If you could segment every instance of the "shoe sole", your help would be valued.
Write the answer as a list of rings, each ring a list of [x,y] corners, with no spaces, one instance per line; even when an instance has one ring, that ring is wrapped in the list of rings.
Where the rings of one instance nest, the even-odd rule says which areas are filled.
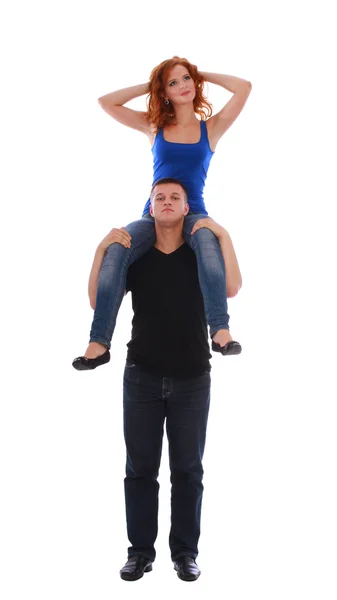
[[[192,576],[192,575],[189,577],[182,577],[179,573],[176,567],[174,567],[174,568],[177,573],[178,578],[179,578],[183,581],[191,582],[192,581],[196,581],[199,577],[201,573],[201,572],[196,576]]]

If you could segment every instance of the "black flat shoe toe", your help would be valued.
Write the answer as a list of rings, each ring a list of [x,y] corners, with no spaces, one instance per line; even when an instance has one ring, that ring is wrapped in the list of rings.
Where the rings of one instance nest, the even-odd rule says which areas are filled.
[[[102,355],[97,357],[93,359],[82,356],[75,358],[73,362],[72,361],[72,366],[77,370],[92,370],[101,365],[108,363],[110,360],[110,351],[107,349]]]
[[[219,344],[215,343],[212,339],[212,349],[214,352],[218,352],[222,354],[223,355],[237,355],[241,353],[242,352],[242,348],[239,342],[233,341],[228,342],[223,348]]]

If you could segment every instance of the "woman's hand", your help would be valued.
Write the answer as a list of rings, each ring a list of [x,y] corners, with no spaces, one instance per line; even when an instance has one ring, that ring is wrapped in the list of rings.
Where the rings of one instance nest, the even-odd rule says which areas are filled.
[[[127,231],[124,227],[121,228],[113,228],[109,233],[102,241],[99,245],[99,248],[105,252],[112,243],[119,243],[129,249],[131,245],[131,237]]]
[[[211,218],[207,217],[199,220],[195,223],[191,232],[192,235],[198,230],[201,228],[207,228],[211,230],[218,239],[222,236],[223,236],[227,233],[225,229]]]

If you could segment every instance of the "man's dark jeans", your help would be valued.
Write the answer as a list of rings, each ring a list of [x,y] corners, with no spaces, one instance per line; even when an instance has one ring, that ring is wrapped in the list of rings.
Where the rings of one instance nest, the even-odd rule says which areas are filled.
[[[124,375],[124,431],[127,453],[125,488],[125,496],[128,537],[131,545],[128,550],[128,556],[140,554],[152,560],[156,557],[154,546],[158,529],[158,498],[159,484],[157,480],[161,457],[164,421],[166,417],[166,426],[169,448],[169,458],[171,474],[171,527],[169,539],[172,561],[181,556],[197,557],[203,487],[202,481],[203,475],[202,459],[204,451],[210,399],[210,373],[187,379],[155,376],[144,371],[141,366],[127,360]]]

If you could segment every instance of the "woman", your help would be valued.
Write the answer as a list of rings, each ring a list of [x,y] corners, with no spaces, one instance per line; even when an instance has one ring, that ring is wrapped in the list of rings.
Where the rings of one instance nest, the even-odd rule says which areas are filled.
[[[186,241],[196,253],[200,286],[203,295],[206,315],[212,340],[212,349],[224,355],[241,353],[241,345],[233,341],[229,331],[229,317],[227,311],[227,297],[236,295],[241,286],[241,277],[239,271],[233,289],[226,289],[226,277],[223,258],[217,238],[202,220],[208,216],[203,198],[203,190],[210,162],[218,142],[240,113],[251,91],[251,82],[231,76],[201,72],[184,58],[174,57],[153,68],[149,82],[113,92],[99,99],[99,103],[106,112],[120,123],[146,134],[151,144],[154,161],[154,182],[165,177],[172,177],[182,182],[187,189],[190,212],[185,218],[184,235]],[[150,199],[143,210],[143,218],[128,225],[126,229],[131,239],[131,244],[113,243],[107,248],[104,257],[96,257],[102,264],[99,277],[96,297],[90,296],[91,307],[95,310],[89,345],[84,355],[74,360],[72,365],[79,370],[92,369],[111,360],[109,349],[118,311],[124,294],[127,268],[151,248],[155,240],[153,220],[149,213]],[[212,107],[203,94],[204,81],[220,85],[233,93],[232,97],[218,113],[212,116]],[[136,111],[124,106],[130,100],[148,93],[147,112]]]

